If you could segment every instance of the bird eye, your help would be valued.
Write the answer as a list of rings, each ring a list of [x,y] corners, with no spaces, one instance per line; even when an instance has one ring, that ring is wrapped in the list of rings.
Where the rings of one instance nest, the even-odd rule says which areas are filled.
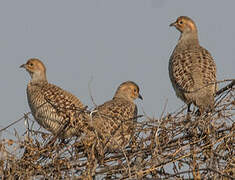
[[[183,24],[183,21],[179,21],[179,24]]]
[[[137,89],[134,89],[134,92],[137,92]]]
[[[29,66],[33,66],[33,63],[29,63]]]

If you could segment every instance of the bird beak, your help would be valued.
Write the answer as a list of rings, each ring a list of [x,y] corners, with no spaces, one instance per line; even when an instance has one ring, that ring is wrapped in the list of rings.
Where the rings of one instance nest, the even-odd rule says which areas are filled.
[[[170,27],[175,26],[176,26],[177,22],[174,22],[169,25]]]
[[[143,100],[143,97],[139,94],[138,98],[142,100]]]
[[[19,68],[25,68],[26,66],[26,64],[22,64]]]

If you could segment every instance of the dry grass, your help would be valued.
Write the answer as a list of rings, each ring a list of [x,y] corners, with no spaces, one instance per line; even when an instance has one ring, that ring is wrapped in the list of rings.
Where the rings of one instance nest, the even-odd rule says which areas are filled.
[[[79,139],[71,139],[61,143],[58,139],[53,145],[47,145],[52,136],[43,132],[35,131],[33,126],[29,125],[25,132],[23,140],[17,137],[13,140],[9,139],[2,139],[0,143],[0,174],[2,179],[27,179],[31,178],[42,179],[63,179],[67,178],[70,179],[90,179],[89,175],[92,171],[96,179],[140,179],[144,178],[167,179],[235,179],[235,126],[234,122],[235,108],[235,101],[234,80],[228,87],[223,89],[217,94],[215,111],[210,114],[205,114],[199,117],[193,114],[186,115],[185,106],[172,113],[168,113],[160,118],[156,119],[145,117],[144,120],[140,120],[136,128],[136,132],[129,146],[119,152],[113,153],[105,153],[104,157],[99,157],[95,156],[92,160],[87,161],[87,153],[91,150],[86,148],[81,144]],[[30,124],[27,114],[23,119]],[[90,164],[97,164],[96,168]]]

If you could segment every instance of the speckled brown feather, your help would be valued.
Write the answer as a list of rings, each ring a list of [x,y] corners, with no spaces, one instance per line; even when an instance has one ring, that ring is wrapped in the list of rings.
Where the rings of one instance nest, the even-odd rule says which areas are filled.
[[[43,127],[55,135],[60,132],[58,131],[65,123],[69,121],[68,127],[64,131],[61,135],[61,137],[66,138],[76,135],[80,135],[79,124],[83,121],[85,116],[84,113],[79,113],[79,110],[84,110],[84,106],[76,97],[69,93],[54,85],[47,83],[39,83],[37,84],[29,83],[27,89],[28,102],[35,120]]]
[[[87,118],[87,114],[83,112],[84,107],[80,100],[76,97],[70,93],[60,88],[55,85],[48,83],[46,79],[40,80],[34,80],[32,77],[32,81],[28,83],[27,90],[28,103],[35,119],[40,125],[55,135],[59,135],[60,138],[66,138],[71,137],[76,135],[80,135],[81,130],[83,125],[84,125]],[[33,59],[31,61],[36,64],[38,63],[42,63],[41,61]],[[36,67],[35,71],[38,69]]]
[[[107,149],[112,151],[115,150],[120,149],[128,144],[134,132],[135,126],[135,122],[137,118],[137,108],[133,101],[127,98],[119,97],[115,97],[111,100],[106,102],[95,109],[91,119],[92,125],[96,131],[90,132],[92,133],[87,136],[92,139],[94,139],[89,141],[91,142],[98,137],[98,141],[99,141],[103,149]]]
[[[214,61],[210,53],[204,48],[199,45],[197,34],[196,25],[195,28],[195,32],[188,32],[184,34],[184,29],[182,29],[182,33],[179,41],[175,49],[170,58],[169,65],[169,75],[177,96],[183,100],[187,104],[194,103],[202,111],[213,108],[214,102],[214,95],[216,92],[217,87],[215,83],[216,81],[216,66]],[[188,18],[184,22],[190,21],[190,26],[194,26],[194,22]],[[180,21],[178,17],[177,22]]]
[[[129,141],[133,132],[134,128],[134,124],[135,118],[137,115],[137,108],[135,104],[131,102],[121,98],[115,98],[112,100],[107,102],[100,106],[96,109],[97,111],[93,117],[92,119],[93,123],[93,124],[97,129],[98,135],[99,133],[101,137],[107,145],[109,147],[113,147],[110,149],[116,149],[125,146]]]

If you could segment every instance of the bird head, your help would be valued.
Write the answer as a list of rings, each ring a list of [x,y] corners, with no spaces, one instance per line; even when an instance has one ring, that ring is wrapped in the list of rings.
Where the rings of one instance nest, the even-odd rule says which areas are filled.
[[[193,32],[197,32],[197,28],[196,25],[193,20],[186,16],[182,16],[178,17],[176,21],[170,24],[170,26],[174,26],[177,29],[182,33]]]
[[[115,97],[121,97],[131,101],[133,101],[138,98],[141,98],[139,99],[143,100],[143,98],[139,92],[139,88],[137,84],[132,81],[127,81],[123,83],[118,87],[118,88],[115,94]]]
[[[38,59],[34,58],[30,59],[25,63],[27,64],[23,64],[19,67],[21,68],[25,68],[29,73],[32,79],[32,81],[45,80],[46,80],[46,68],[44,64]]]

